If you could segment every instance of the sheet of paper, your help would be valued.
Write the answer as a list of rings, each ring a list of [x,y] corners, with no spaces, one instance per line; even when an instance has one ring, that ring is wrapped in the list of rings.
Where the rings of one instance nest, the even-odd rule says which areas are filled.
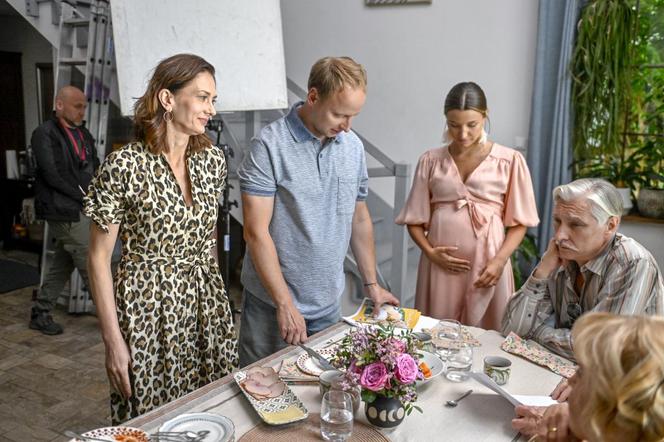
[[[469,377],[471,377],[481,384],[489,388],[503,397],[510,402],[514,406],[522,405],[522,403],[509,393],[503,389],[492,379],[483,372],[471,372]]]
[[[527,395],[513,395],[513,398],[519,402],[524,405],[535,406],[548,406],[553,405],[559,403],[554,400],[549,396]]]

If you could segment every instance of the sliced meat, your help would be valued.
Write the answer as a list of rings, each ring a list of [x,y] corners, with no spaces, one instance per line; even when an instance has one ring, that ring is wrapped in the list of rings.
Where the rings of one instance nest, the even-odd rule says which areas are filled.
[[[272,391],[268,387],[258,383],[255,381],[250,380],[243,382],[242,386],[250,394],[258,399],[257,395],[258,396],[266,397],[270,395]]]
[[[248,379],[256,382],[267,387],[275,383],[280,381],[279,376],[274,372],[267,376],[261,373],[256,373],[248,375],[247,378]]]
[[[270,394],[267,396],[270,398],[274,398],[279,396],[282,395],[285,390],[285,383],[281,381],[279,381],[269,386]]]
[[[256,373],[260,373],[264,376],[276,375],[277,374],[275,370],[271,367],[253,367],[246,371],[247,378]]]

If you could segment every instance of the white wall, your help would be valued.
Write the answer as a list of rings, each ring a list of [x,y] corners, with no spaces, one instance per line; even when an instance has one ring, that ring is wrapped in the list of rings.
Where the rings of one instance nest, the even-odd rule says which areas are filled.
[[[39,121],[39,115],[37,83],[36,63],[52,63],[52,52],[50,43],[44,38],[23,18],[19,16],[0,16],[0,50],[5,51],[22,53],[23,101],[24,101],[25,123],[26,143],[29,143],[32,132],[37,126]]]
[[[281,0],[287,76],[305,88],[310,67],[317,58],[329,55],[349,55],[364,65],[368,72],[369,81],[367,102],[361,115],[355,121],[355,128],[394,160],[415,163],[420,154],[429,149],[440,145],[444,123],[442,116],[443,100],[449,89],[458,82],[472,80],[482,85],[490,106],[491,139],[515,148],[516,137],[526,137],[528,133],[537,27],[538,2],[534,0],[433,0],[431,5],[414,5],[366,7],[363,0]],[[393,180],[381,179],[372,181],[372,188],[391,203]]]

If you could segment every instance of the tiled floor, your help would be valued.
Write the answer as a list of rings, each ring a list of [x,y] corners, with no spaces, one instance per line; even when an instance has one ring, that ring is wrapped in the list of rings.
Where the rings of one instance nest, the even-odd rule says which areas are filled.
[[[81,431],[107,425],[109,421],[108,387],[104,366],[104,349],[98,330],[96,317],[88,315],[69,315],[59,307],[53,314],[55,321],[64,325],[65,333],[57,336],[46,336],[27,327],[32,291],[31,287],[0,295],[0,441],[50,441],[69,440],[59,434],[66,429]]]
[[[96,317],[89,315],[68,315],[63,307],[58,307],[53,313],[54,320],[64,326],[64,333],[57,336],[46,336],[27,327],[33,287],[29,287],[0,295],[0,442],[67,441],[61,434],[66,429],[80,432],[109,425],[108,385],[104,365],[104,347],[101,341]],[[1,252],[2,257],[32,263],[36,262],[36,255]],[[234,296],[238,295],[238,290],[232,290]]]

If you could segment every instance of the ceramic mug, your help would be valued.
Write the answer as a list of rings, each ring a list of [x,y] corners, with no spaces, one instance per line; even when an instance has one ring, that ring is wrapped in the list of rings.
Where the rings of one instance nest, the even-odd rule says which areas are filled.
[[[511,371],[511,361],[507,358],[496,356],[488,356],[484,358],[484,373],[495,381],[499,385],[503,385],[507,383],[509,379]]]

